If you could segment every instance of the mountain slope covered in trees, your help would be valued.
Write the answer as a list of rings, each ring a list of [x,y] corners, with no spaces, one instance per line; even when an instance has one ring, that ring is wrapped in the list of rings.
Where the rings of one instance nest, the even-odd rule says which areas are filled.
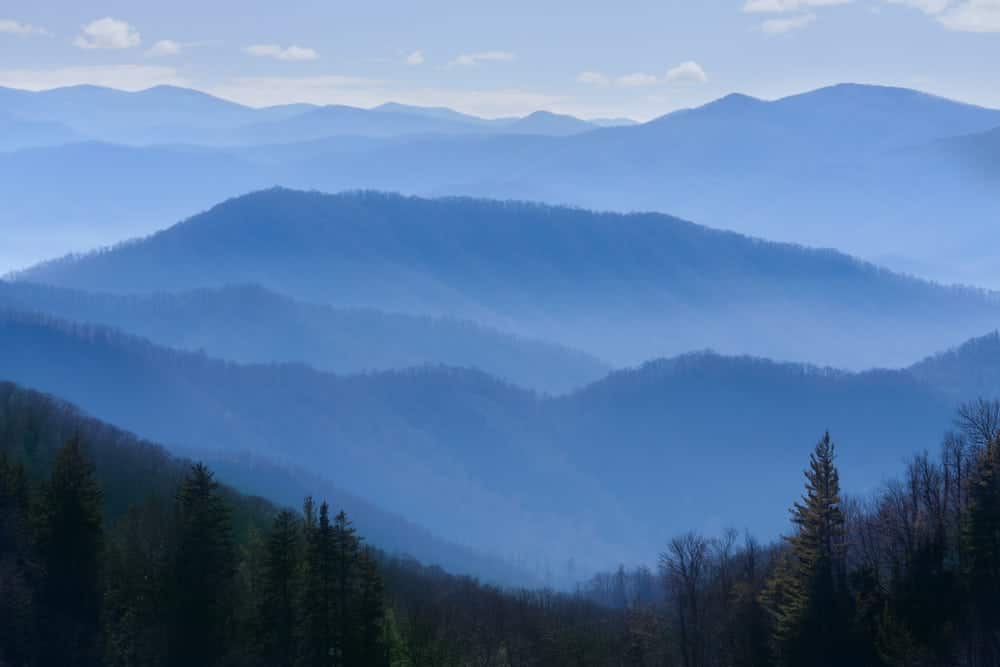
[[[348,491],[396,512],[446,538],[511,558],[545,558],[553,576],[567,576],[570,557],[586,568],[641,557],[681,527],[747,527],[768,535],[782,529],[777,510],[789,493],[804,450],[818,424],[840,433],[842,464],[856,492],[874,488],[908,451],[935,448],[957,402],[974,397],[908,371],[845,372],[704,353],[658,362],[618,374],[562,398],[543,399],[475,372],[443,368],[340,377],[294,366],[240,366],[164,349],[110,330],[54,322],[30,315],[8,314],[0,327],[0,367],[3,377],[65,397],[92,414],[183,450],[242,451],[313,471]],[[761,488],[762,478],[778,480]]]
[[[948,288],[891,273],[835,252],[765,242],[655,214],[622,215],[521,203],[460,199],[429,200],[374,193],[320,194],[273,189],[231,200],[160,233],[103,251],[39,265],[16,276],[24,280],[85,289],[124,292],[165,291],[253,283],[305,300],[335,305],[470,319],[525,336],[560,342],[620,366],[708,347],[725,353],[746,354],[858,369],[876,366],[900,366],[994,327],[1000,322],[1000,297],[972,289]],[[844,332],[865,330],[864,345]]]
[[[566,392],[604,376],[610,368],[594,357],[557,345],[510,336],[473,322],[388,313],[369,309],[340,309],[295,301],[258,287],[246,286],[199,290],[193,292],[122,295],[91,293],[32,284],[0,281],[0,308],[43,313],[55,318],[110,326],[166,346],[204,352],[214,357],[245,363],[299,362],[334,373],[347,374],[439,364],[479,369],[524,387],[552,393]]]

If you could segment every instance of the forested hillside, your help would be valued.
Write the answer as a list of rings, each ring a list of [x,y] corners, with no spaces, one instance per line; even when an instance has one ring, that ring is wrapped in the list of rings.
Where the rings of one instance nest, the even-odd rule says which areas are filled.
[[[622,366],[708,347],[724,353],[755,355],[856,369],[877,366],[900,366],[998,326],[1000,297],[973,289],[948,288],[891,273],[835,252],[770,243],[653,214],[620,215],[522,203],[455,199],[428,200],[376,193],[320,194],[273,189],[231,200],[160,233],[104,251],[43,264],[17,275],[19,279],[81,289],[121,292],[172,291],[252,283],[304,300],[335,305],[470,319],[514,333],[558,342]],[[843,332],[865,330],[864,344]]]
[[[863,499],[843,496],[836,448],[828,432],[809,454],[802,499],[793,505],[786,539],[769,545],[731,531],[716,538],[689,531],[664,542],[657,570],[647,566],[595,576],[572,595],[493,588],[372,549],[344,513],[307,497],[301,515],[219,485],[209,468],[170,457],[162,449],[99,422],[81,417],[69,406],[39,394],[0,383],[0,614],[0,660],[12,664],[140,665],[364,665],[396,667],[481,664],[499,667],[696,665],[900,667],[925,664],[987,667],[1000,661],[1000,555],[995,538],[1000,515],[1000,404],[983,400],[962,406],[938,460],[924,453],[911,459],[903,476]]]
[[[169,347],[204,352],[214,357],[245,363],[300,362],[321,370],[345,374],[442,364],[457,367],[476,368],[523,387],[551,393],[566,392],[603,377],[610,368],[594,357],[554,344],[512,336],[469,321],[406,315],[367,309],[342,309],[296,301],[256,286],[196,290],[191,292],[124,295],[85,292],[24,283],[0,281],[0,308],[36,312],[76,322],[107,325]]]
[[[5,383],[0,385],[0,618],[0,663],[16,665],[301,665],[462,665],[486,655],[493,664],[573,665],[582,650],[587,665],[604,665],[626,650],[616,630],[616,615],[590,602],[546,592],[506,592],[377,550],[338,508],[307,496],[301,515],[220,485],[206,466],[171,457],[162,448],[79,414],[67,404]]]
[[[959,372],[962,382],[909,371],[843,372],[749,358],[729,358],[709,353],[688,355],[621,372],[564,397],[546,400],[481,373],[443,367],[355,376],[334,376],[298,366],[242,366],[169,350],[110,330],[55,322],[31,315],[8,314],[0,321],[0,365],[6,378],[68,398],[92,414],[184,450],[247,453],[313,471],[351,493],[403,515],[443,537],[524,563],[561,581],[571,574],[570,558],[581,568],[602,566],[648,553],[678,528],[750,528],[762,535],[775,535],[783,526],[778,509],[785,503],[815,422],[842,434],[842,463],[855,492],[873,489],[909,451],[935,448],[956,404],[992,389]],[[958,362],[954,367],[986,372],[986,364]],[[954,353],[959,360],[975,349],[974,345]],[[994,336],[979,345],[997,347]],[[762,488],[755,481],[762,478],[774,480]]]

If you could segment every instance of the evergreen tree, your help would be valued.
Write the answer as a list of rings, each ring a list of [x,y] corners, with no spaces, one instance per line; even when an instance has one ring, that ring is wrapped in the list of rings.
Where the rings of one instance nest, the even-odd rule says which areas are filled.
[[[353,526],[344,512],[340,511],[335,518],[333,530],[333,564],[335,590],[334,607],[335,620],[334,625],[334,663],[337,667],[358,664],[358,653],[359,645],[358,628],[357,585],[360,543]]]
[[[175,519],[176,543],[170,594],[172,610],[169,651],[171,665],[215,665],[226,653],[229,620],[232,615],[232,584],[236,566],[230,514],[212,473],[203,464],[195,464],[182,484],[177,494]]]
[[[306,547],[302,578],[303,590],[300,612],[302,631],[301,649],[298,663],[304,667],[326,667],[333,664],[334,652],[333,606],[334,602],[334,570],[333,565],[334,539],[333,530],[329,517],[329,508],[326,502],[321,504],[318,521],[315,517],[311,499],[307,499],[305,509],[305,529]]]
[[[300,533],[299,522],[292,512],[285,510],[276,516],[265,546],[262,587],[260,601],[262,656],[268,665],[292,667],[296,653],[295,633],[297,612],[296,590],[300,552]]]
[[[969,487],[969,506],[963,529],[965,575],[972,609],[975,635],[974,646],[976,664],[995,665],[1000,664],[1000,438],[986,444],[979,453]]]
[[[36,592],[34,584],[35,555],[32,548],[29,526],[29,496],[27,479],[22,465],[9,463],[5,454],[0,451],[0,620],[0,664],[31,664],[37,654],[37,625],[34,621],[36,610]]]
[[[358,664],[380,667],[387,664],[388,658],[384,640],[385,629],[384,624],[384,587],[378,569],[374,551],[369,547],[361,552],[358,569],[360,590],[358,604]]]
[[[49,481],[44,487],[37,515],[37,542],[43,575],[39,618],[41,625],[43,664],[70,665],[97,665],[100,661],[101,563],[104,538],[102,520],[102,493],[96,480],[94,468],[85,456],[80,437],[74,436],[57,454]]]
[[[774,619],[774,633],[773,642],[776,656],[782,664],[796,667],[805,665],[838,667],[850,663],[850,603],[846,585],[844,517],[841,508],[839,477],[835,464],[834,446],[827,432],[810,455],[810,465],[806,473],[806,492],[801,502],[794,504],[792,518],[797,530],[788,540],[790,552],[780,565],[766,593]]]

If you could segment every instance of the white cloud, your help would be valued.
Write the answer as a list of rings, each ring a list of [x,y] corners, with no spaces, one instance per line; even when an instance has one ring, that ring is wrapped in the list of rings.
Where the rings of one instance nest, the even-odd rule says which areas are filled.
[[[514,53],[505,51],[488,51],[460,55],[450,63],[451,65],[464,66],[473,66],[483,62],[497,62],[512,61],[516,57]]]
[[[405,60],[406,64],[412,66],[417,66],[422,64],[426,61],[423,52],[420,50],[416,50],[408,55]]]
[[[322,105],[341,104],[363,107],[372,107],[390,100],[417,106],[443,106],[478,115],[491,117],[521,115],[540,109],[568,112],[574,111],[563,106],[568,98],[562,96],[517,89],[465,90],[431,87],[410,88],[402,87],[396,82],[341,75],[323,75],[310,77],[242,77],[206,88],[206,92],[250,106],[264,106],[294,102],[303,102]]]
[[[319,54],[313,49],[294,45],[284,48],[276,44],[259,44],[246,47],[244,50],[248,54],[260,57],[269,57],[285,61],[307,61],[319,59]]]
[[[655,75],[639,72],[630,74],[619,77],[616,81],[616,84],[623,87],[638,87],[654,85],[659,81]]]
[[[138,46],[141,41],[140,33],[126,22],[109,17],[105,17],[82,26],[82,34],[77,36],[73,42],[75,46],[84,49],[123,49]]]
[[[914,8],[929,14],[938,14],[948,8],[951,4],[951,0],[886,0],[891,4],[903,5]]]
[[[44,69],[0,69],[0,86],[31,90],[43,90],[60,87],[86,84],[109,87],[124,90],[140,90],[159,85],[190,86],[190,82],[179,75],[173,67],[137,65],[115,65],[113,66],[87,66]]]
[[[666,75],[666,81],[669,83],[705,83],[709,80],[705,71],[697,62],[691,61],[687,61],[669,70]]]
[[[22,36],[39,35],[51,35],[46,29],[29,24],[9,19],[0,19],[0,33]]]
[[[760,29],[765,33],[771,35],[783,34],[804,28],[815,22],[818,17],[814,14],[810,13],[788,18],[774,19],[770,19],[762,22]]]
[[[938,20],[947,28],[958,31],[982,33],[1000,33],[1000,0],[968,0],[956,6],[953,10],[941,15]]]
[[[810,8],[836,6],[840,5],[851,4],[854,0],[747,0],[742,10],[747,13],[781,13],[794,12]]]
[[[995,33],[1000,32],[1000,0],[885,0],[890,3],[914,8],[934,17],[939,23],[951,30],[964,32],[987,33]]]
[[[577,75],[576,80],[579,83],[604,87],[608,86],[611,82],[608,76],[596,71],[583,71]]]
[[[159,40],[152,47],[145,52],[145,56],[150,57],[158,57],[178,55],[181,51],[184,45],[172,40]]]

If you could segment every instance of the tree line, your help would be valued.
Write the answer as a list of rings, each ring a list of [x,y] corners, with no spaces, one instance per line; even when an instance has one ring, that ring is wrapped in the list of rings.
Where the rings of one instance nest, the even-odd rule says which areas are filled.
[[[657,572],[647,567],[599,574],[579,588],[580,595],[620,612],[634,638],[635,665],[677,665],[683,667],[759,666],[994,667],[1000,664],[1000,402],[982,400],[959,408],[956,430],[946,436],[938,459],[924,453],[911,458],[902,477],[888,482],[870,498],[842,497],[834,445],[828,433],[819,441],[808,462],[803,498],[791,507],[792,532],[780,542],[765,544],[731,530],[716,538],[690,533],[674,538],[661,555]]]
[[[13,393],[0,406],[0,665],[201,665],[568,666],[701,667],[752,666],[994,667],[1000,664],[1000,403],[983,401],[963,407],[939,457],[914,456],[901,477],[866,499],[842,496],[833,438],[824,434],[809,458],[802,498],[791,506],[792,531],[784,540],[767,545],[732,531],[713,538],[690,532],[668,542],[657,566],[599,574],[573,593],[501,589],[368,547],[344,514],[307,498],[298,513],[241,495],[219,484],[206,466],[174,460],[147,445],[115,441],[113,430],[66,415],[44,396]]]

